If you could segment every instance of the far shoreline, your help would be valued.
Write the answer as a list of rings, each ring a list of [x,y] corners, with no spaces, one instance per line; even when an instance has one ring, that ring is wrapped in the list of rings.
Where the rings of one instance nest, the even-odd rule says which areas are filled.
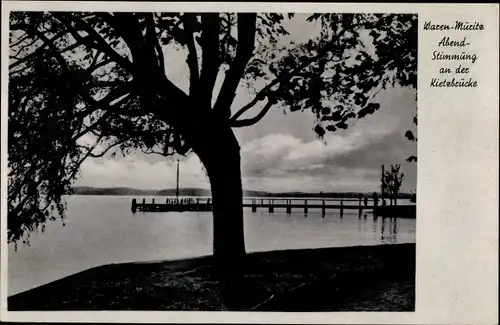
[[[134,196],[138,197],[159,196],[166,196],[175,197],[177,193],[176,189],[140,189],[124,187],[102,187],[74,186],[69,196],[85,195],[94,196]],[[374,192],[372,191],[363,191],[359,192],[349,191],[341,191],[309,192],[297,191],[275,192],[243,189],[243,196],[248,198],[253,197],[270,197],[277,198],[281,197],[285,198],[289,197],[298,198],[346,198],[359,199],[359,194],[371,198]],[[184,197],[210,197],[212,192],[208,189],[202,188],[179,188],[179,196]],[[415,197],[415,193],[405,192],[398,195],[398,199],[411,199]],[[382,193],[375,191],[380,198]]]

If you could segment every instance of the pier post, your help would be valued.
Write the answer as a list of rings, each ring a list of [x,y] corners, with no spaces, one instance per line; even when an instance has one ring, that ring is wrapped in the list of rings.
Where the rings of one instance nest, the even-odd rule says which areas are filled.
[[[307,214],[308,213],[307,200],[304,200],[304,213]]]
[[[264,206],[263,199],[261,199],[261,207],[263,207]]]
[[[274,200],[269,200],[269,213],[273,213],[274,211]]]
[[[361,196],[360,194],[358,209],[359,207],[358,214],[358,218],[361,218],[362,212],[363,211],[362,204]]]
[[[289,199],[287,199],[287,205],[286,210],[287,214],[291,214],[291,200]]]
[[[340,215],[341,219],[343,216],[343,199],[341,199]]]
[[[256,204],[256,200],[254,199],[252,199],[252,213],[255,213],[257,210]]]
[[[325,216],[325,200],[322,200],[322,218],[326,217]]]
[[[132,199],[132,203],[131,208],[132,213],[136,213],[137,208],[136,199],[134,199],[136,198]]]

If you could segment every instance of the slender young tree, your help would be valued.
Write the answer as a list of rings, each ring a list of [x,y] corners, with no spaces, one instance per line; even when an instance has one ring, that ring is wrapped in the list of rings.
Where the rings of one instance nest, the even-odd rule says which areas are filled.
[[[260,121],[274,107],[285,107],[291,111],[310,110],[317,118],[316,132],[320,138],[328,131],[348,128],[349,122],[375,112],[380,106],[373,99],[379,90],[392,85],[415,88],[417,56],[417,17],[409,14],[315,14],[307,16],[271,13],[223,13],[39,12],[11,12],[10,18],[9,113],[9,133],[8,240],[15,243],[27,240],[30,232],[43,228],[46,222],[65,215],[64,195],[71,193],[71,184],[78,176],[79,168],[86,159],[120,152],[125,155],[135,150],[164,155],[195,153],[207,171],[213,198],[214,241],[213,254],[224,260],[233,260],[245,255],[239,145],[232,128],[251,126]],[[305,19],[319,28],[320,33],[305,42],[284,44],[286,20]],[[173,83],[166,61],[172,51],[186,53],[185,60],[189,69],[189,89],[184,91]],[[251,101],[240,107],[233,105],[236,93],[244,83],[256,94]],[[93,144],[82,144],[81,139],[91,136]]]
[[[383,182],[385,185],[386,192],[388,193],[390,201],[390,205],[397,205],[397,201],[400,191],[404,178],[404,174],[400,173],[400,169],[401,165],[399,164],[397,165],[391,165],[389,170],[386,171],[384,175]]]

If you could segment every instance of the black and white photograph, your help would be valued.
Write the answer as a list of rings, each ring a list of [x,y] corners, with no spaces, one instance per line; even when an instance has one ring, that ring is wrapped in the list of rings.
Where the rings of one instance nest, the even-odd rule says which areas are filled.
[[[210,311],[291,312],[415,312],[417,201],[417,99],[418,13],[377,12],[195,12],[97,11],[10,11],[9,16],[7,179],[8,311]]]

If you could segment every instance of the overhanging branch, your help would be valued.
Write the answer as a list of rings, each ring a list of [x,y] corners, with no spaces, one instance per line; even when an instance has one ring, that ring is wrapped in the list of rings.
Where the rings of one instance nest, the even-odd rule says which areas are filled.
[[[158,151],[151,149],[145,149],[147,150],[142,150],[143,153],[148,154],[154,154],[159,155],[165,157],[173,156],[174,154],[175,153],[171,151],[171,152]]]
[[[212,96],[213,90],[219,69],[219,39],[220,19],[218,13],[205,13],[201,15],[202,33],[201,41],[202,51],[202,66],[200,78],[199,96],[198,100],[200,103],[202,108],[212,108]]]
[[[174,123],[182,113],[181,110],[188,106],[188,96],[179,88],[167,78],[164,71],[160,71],[158,68],[157,44],[150,39],[146,40],[142,34],[142,30],[137,15],[127,12],[120,12],[113,15],[108,13],[104,13],[99,16],[111,25],[110,26],[118,32],[127,45],[132,54],[133,62],[130,71],[133,76],[135,90],[149,110],[165,122]],[[147,34],[147,38],[152,36],[151,29]]]
[[[154,14],[150,13],[151,14],[146,14],[145,18],[146,26],[146,38],[150,46],[156,54],[159,69],[164,75],[165,69],[165,65],[163,53],[156,33],[156,24]]]
[[[89,47],[95,49],[104,53],[111,59],[119,65],[124,68],[131,69],[132,63],[128,59],[122,56],[111,47],[97,31],[91,26],[86,22],[80,19],[69,16],[65,13],[52,13],[57,19],[67,27],[71,34],[76,40]],[[71,22],[74,22],[76,27],[80,28],[86,32],[91,39],[88,40],[83,38],[78,32],[76,28],[72,26]]]
[[[92,147],[94,148],[90,148],[85,146],[79,146],[88,150],[89,156],[89,157],[96,158],[100,158],[102,157],[108,152],[112,149],[121,144],[125,143],[128,140],[118,140],[111,144],[105,149],[99,153],[93,153],[92,151],[97,147],[97,143],[101,141],[97,141],[95,146]]]
[[[345,32],[354,28],[362,24],[354,24],[348,29],[344,29],[335,35],[335,38],[331,40],[328,44],[318,51],[317,55],[311,57],[304,60],[304,62],[294,69],[290,71],[285,71],[278,76],[266,86],[262,88],[252,100],[241,108],[230,118],[231,124],[235,124],[242,126],[247,126],[239,122],[236,123],[237,118],[256,105],[260,101],[264,100],[268,94],[272,92],[272,88],[277,85],[281,83],[289,81],[292,77],[296,76],[299,72],[311,64],[318,60],[322,58],[333,48],[334,48],[335,44]],[[259,115],[263,112],[261,111]]]
[[[234,59],[224,81],[215,105],[213,110],[215,110],[228,119],[230,118],[230,108],[235,96],[238,85],[245,71],[246,66],[253,54],[256,30],[256,21],[257,15],[254,13],[240,13],[238,16],[237,30],[238,28],[238,41],[235,59]]]
[[[244,127],[253,125],[260,121],[268,112],[272,106],[276,103],[274,100],[269,99],[265,106],[264,107],[255,117],[247,119],[239,120],[231,120],[230,122],[230,126],[233,127]]]
[[[186,38],[186,43],[188,50],[187,62],[190,72],[190,85],[189,92],[191,96],[194,96],[197,92],[200,75],[198,63],[198,56],[196,48],[194,41],[194,27],[197,22],[196,19],[196,15],[192,13],[184,13],[182,16],[182,21]]]
[[[29,60],[31,58],[35,57],[39,54],[44,51],[46,47],[50,44],[52,44],[57,40],[69,32],[65,30],[60,32],[51,38],[45,37],[42,32],[40,32],[44,37],[42,40],[44,43],[34,51],[30,54],[24,57],[9,65],[9,70],[10,70]],[[33,27],[26,24],[18,24],[17,27],[19,29],[24,28],[26,29],[22,29],[27,33],[27,29],[31,30],[31,36],[33,33]]]

